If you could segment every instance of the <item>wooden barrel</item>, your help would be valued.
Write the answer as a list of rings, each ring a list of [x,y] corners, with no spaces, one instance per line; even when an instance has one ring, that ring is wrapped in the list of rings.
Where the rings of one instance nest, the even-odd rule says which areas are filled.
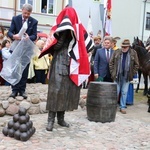
[[[87,114],[88,120],[98,122],[102,122],[102,123],[115,121],[116,114],[117,108],[117,85],[116,83],[106,82],[90,82],[88,89],[87,98],[87,105],[86,103],[87,109]]]

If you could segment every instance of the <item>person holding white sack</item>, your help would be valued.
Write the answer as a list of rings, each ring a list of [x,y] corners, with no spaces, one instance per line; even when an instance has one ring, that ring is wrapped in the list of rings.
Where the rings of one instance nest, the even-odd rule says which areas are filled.
[[[12,40],[19,41],[23,38],[23,39],[27,41],[25,45],[25,41],[22,45],[25,46],[20,48],[24,48],[30,44],[29,40],[34,41],[37,39],[37,27],[38,21],[30,16],[32,12],[32,6],[29,4],[24,4],[22,8],[22,14],[13,17],[12,20],[10,28],[8,32],[8,38],[9,36]],[[17,84],[13,85],[12,86],[12,92],[10,96],[11,97],[15,98],[18,94],[24,98],[26,99],[27,97],[26,92],[25,94],[26,85],[28,74],[29,63],[27,65],[26,64],[22,74],[21,78]],[[22,63],[23,63],[27,60],[22,59],[23,60],[18,60]],[[27,50],[31,48],[29,47],[31,46],[29,46]],[[26,24],[23,23],[25,22]],[[30,55],[32,54],[31,52]],[[12,56],[13,58],[13,53]],[[30,59],[28,60],[29,61],[30,61]],[[30,43],[32,44],[32,42]]]

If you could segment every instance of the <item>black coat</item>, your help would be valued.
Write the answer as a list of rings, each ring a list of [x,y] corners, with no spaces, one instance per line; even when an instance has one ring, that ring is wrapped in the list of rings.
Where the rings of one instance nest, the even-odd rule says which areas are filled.
[[[70,59],[68,55],[68,46],[71,39],[69,39],[65,32],[67,31],[64,31],[61,36],[56,45],[54,45],[53,50],[53,57],[51,66],[50,71],[49,81],[48,92],[47,104],[46,109],[52,111],[56,112],[57,111],[66,111],[66,110],[70,111],[78,108],[78,106],[80,95],[80,91],[81,87],[76,86],[70,78],[69,75],[69,71]]]
[[[19,16],[14,16],[12,19],[11,25],[9,31],[8,30],[8,35],[13,41],[13,34],[18,34],[20,30],[22,27],[22,15],[17,15]],[[29,17],[28,20],[27,24],[28,26],[26,33],[28,34],[30,39],[33,41],[35,41],[37,37],[37,27],[38,21],[35,19],[31,17]]]

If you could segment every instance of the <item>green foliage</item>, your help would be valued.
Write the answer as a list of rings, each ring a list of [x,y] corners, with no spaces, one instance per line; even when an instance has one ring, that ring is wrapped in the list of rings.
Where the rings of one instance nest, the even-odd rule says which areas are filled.
[[[143,96],[143,90],[139,90],[138,93],[134,93],[134,101],[139,102],[146,102],[148,100],[147,96]]]

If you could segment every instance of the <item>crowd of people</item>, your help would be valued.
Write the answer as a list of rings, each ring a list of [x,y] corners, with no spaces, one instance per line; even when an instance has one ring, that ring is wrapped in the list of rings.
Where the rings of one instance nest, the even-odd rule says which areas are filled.
[[[10,39],[7,35],[6,31],[4,30],[3,26],[0,26],[0,72],[2,70],[3,66],[3,62],[7,60],[11,54],[10,46],[12,41]],[[10,84],[6,81],[0,76],[0,85],[8,85]]]
[[[20,22],[22,25],[22,21],[21,17],[24,18],[29,21],[30,20],[36,21],[35,22],[34,29],[33,31],[29,31],[25,34],[28,34],[29,38],[35,43],[34,55],[33,55],[30,63],[25,70],[27,70],[26,72],[24,71],[25,76],[22,78],[26,78],[22,86],[23,87],[23,91],[25,92],[25,83],[39,83],[46,84],[47,80],[47,76],[52,56],[50,55],[45,56],[39,59],[38,60],[38,55],[39,57],[41,51],[45,44],[45,39],[41,37],[38,37],[37,34],[36,29],[37,31],[37,21],[31,17],[30,18],[30,14],[32,11],[32,7],[31,7],[28,5],[24,5],[23,9],[22,10],[22,15],[17,15],[19,16],[14,17],[9,30],[4,30],[4,26],[0,26],[0,71],[1,71],[3,67],[3,63],[10,57],[13,51],[11,49],[11,45],[14,40],[20,40],[18,36],[17,38],[18,33],[22,26],[19,26],[18,23]],[[11,85],[1,77],[0,78],[0,85],[9,85],[7,86]],[[18,95],[16,94],[20,92],[19,91],[17,92],[13,92],[11,96],[14,97]],[[16,33],[12,38],[12,34]],[[24,98],[28,97],[24,94]],[[19,22],[17,19],[19,18]],[[29,25],[28,28],[30,27]],[[16,90],[11,90],[14,91]]]
[[[92,53],[92,60],[91,64],[92,64],[91,70],[91,74],[89,78],[90,81],[88,83],[91,81],[110,82],[115,82],[117,85],[117,89],[118,99],[120,107],[120,112],[124,114],[126,114],[126,109],[128,90],[130,82],[132,82],[134,74],[135,75],[136,75],[139,67],[139,64],[137,54],[131,47],[130,41],[127,39],[122,40],[121,48],[118,48],[116,44],[119,37],[115,38],[108,36],[104,36],[103,40],[99,40],[99,44],[97,43],[97,39],[101,39],[101,37],[97,36],[94,39],[95,47]]]
[[[40,59],[37,57],[39,56],[42,49],[45,43],[45,39],[44,41],[41,37],[41,40],[38,36],[38,39],[34,42],[36,46],[34,50],[34,55],[32,57],[29,68],[28,74],[27,83],[39,83],[46,84],[47,80],[47,76],[51,60],[52,60],[52,56],[50,55],[45,56]],[[11,56],[12,52],[11,48],[12,40],[11,40],[8,38],[6,36],[0,45],[0,71],[3,67],[3,63]],[[6,81],[4,79],[0,78],[0,85],[9,85],[7,86],[11,85]]]
[[[34,54],[30,62],[23,71],[21,80],[15,85],[11,85],[12,88],[12,92],[10,96],[11,97],[15,98],[18,94],[24,98],[27,99],[26,88],[26,83],[40,83],[45,84],[48,77],[48,93],[47,104],[46,109],[49,111],[48,116],[48,124],[46,129],[52,132],[56,114],[58,120],[58,124],[65,127],[69,127],[69,124],[64,121],[64,117],[65,111],[77,109],[79,100],[80,92],[83,84],[86,89],[91,81],[104,82],[115,82],[117,85],[117,89],[118,99],[120,107],[120,112],[126,115],[126,102],[128,91],[129,83],[133,80],[133,76],[137,73],[139,66],[138,58],[137,54],[135,50],[131,48],[131,44],[129,40],[125,39],[122,41],[121,48],[117,48],[117,40],[121,38],[116,37],[106,36],[102,39],[101,35],[95,36],[92,40],[82,26],[77,30],[74,25],[79,23],[72,20],[77,20],[78,17],[75,10],[71,7],[67,7],[58,15],[58,19],[56,23],[52,28],[54,32],[54,37],[55,39],[53,43],[47,43],[43,40],[37,37],[37,27],[38,21],[30,16],[32,11],[32,6],[28,4],[24,4],[22,10],[22,14],[12,18],[11,26],[6,35],[4,35],[3,27],[1,27],[0,32],[0,46],[1,51],[0,64],[4,63],[12,55],[11,44],[14,40],[21,40],[18,34],[22,26],[22,20],[29,22],[28,27],[24,36],[25,40],[29,39],[35,43],[35,47]],[[89,68],[91,73],[89,77],[85,82],[78,84],[77,75],[81,75],[79,73],[80,67],[82,67],[82,71],[89,72]],[[74,65],[75,67],[77,57],[81,57],[81,62],[84,62],[85,66],[81,64],[77,65],[78,70],[71,70]],[[4,79],[0,78],[0,85],[10,85],[7,81],[4,81]],[[75,50],[77,50],[77,48],[81,50],[83,56],[76,56]],[[73,25],[68,27],[66,24],[61,24],[61,23],[67,21],[68,18]],[[74,36],[79,34],[80,36],[79,41]],[[88,67],[87,60],[90,64],[90,68]],[[81,44],[85,40],[86,45]],[[63,29],[63,30],[59,28],[60,25]],[[3,66],[1,65],[0,68],[1,70]],[[71,75],[69,74],[72,71]],[[87,39],[83,38],[87,37]]]

